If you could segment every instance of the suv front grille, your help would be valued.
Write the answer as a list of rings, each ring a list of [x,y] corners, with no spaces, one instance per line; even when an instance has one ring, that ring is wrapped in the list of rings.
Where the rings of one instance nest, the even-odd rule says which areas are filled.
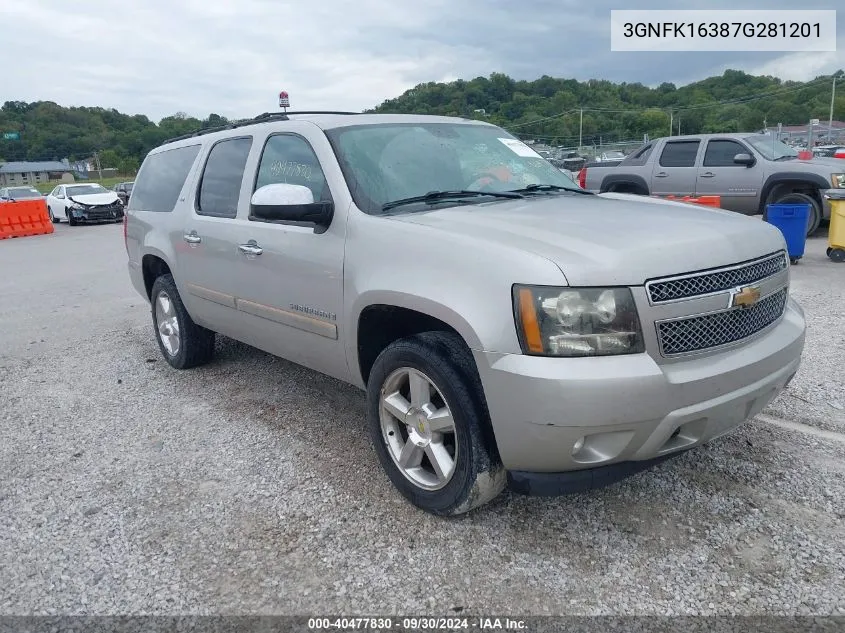
[[[687,353],[716,347],[742,340],[764,329],[778,320],[784,311],[787,298],[787,287],[782,289],[762,299],[755,305],[749,309],[733,308],[725,311],[678,319],[657,322],[657,330],[661,353],[665,356]]]
[[[752,283],[773,275],[787,268],[788,262],[785,252],[780,252],[756,261],[736,266],[663,280],[659,280],[646,284],[650,300],[653,304],[681,299],[690,298],[731,289],[746,284]]]

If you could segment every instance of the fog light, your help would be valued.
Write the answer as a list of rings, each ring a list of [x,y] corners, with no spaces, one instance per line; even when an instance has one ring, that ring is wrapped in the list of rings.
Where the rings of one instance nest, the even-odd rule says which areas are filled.
[[[571,454],[576,455],[582,449],[584,445],[585,439],[584,437],[580,437],[575,443],[572,448]]]

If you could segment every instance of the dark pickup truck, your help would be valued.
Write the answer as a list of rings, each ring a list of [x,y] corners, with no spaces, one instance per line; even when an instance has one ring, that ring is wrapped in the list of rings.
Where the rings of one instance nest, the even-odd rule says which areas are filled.
[[[796,151],[767,134],[710,134],[661,138],[648,142],[621,161],[588,163],[579,173],[579,183],[583,188],[596,192],[612,192],[662,196],[720,196],[722,208],[750,215],[765,214],[767,204],[775,203],[807,203],[811,209],[807,230],[808,235],[814,233],[822,220],[830,217],[830,205],[823,195],[827,190],[845,188],[845,165],[841,160],[826,158],[799,159]]]

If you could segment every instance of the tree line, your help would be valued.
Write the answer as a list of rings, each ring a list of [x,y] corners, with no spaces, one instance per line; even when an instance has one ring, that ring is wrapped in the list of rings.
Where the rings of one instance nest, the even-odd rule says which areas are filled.
[[[653,88],[639,83],[618,83],[602,80],[581,81],[544,76],[532,81],[516,80],[502,73],[446,83],[431,82],[419,85],[373,108],[370,112],[450,115],[486,120],[507,128],[519,136],[549,140],[560,145],[590,144],[662,136],[671,133],[693,133],[751,131],[778,124],[802,124],[813,118],[828,120],[832,82],[828,75],[806,82],[783,81],[775,77],[750,75],[738,70],[727,70],[721,75],[680,87],[667,82]],[[147,152],[169,138],[228,123],[227,119],[214,113],[202,120],[180,112],[155,122],[143,115],[130,115],[99,107],[65,107],[49,101],[34,102],[6,101],[0,109],[0,133],[18,133],[19,139],[0,139],[0,161],[25,160],[87,160],[98,151],[102,168],[114,167],[127,174],[135,172]],[[834,119],[845,119],[845,79],[834,103]]]
[[[652,88],[639,83],[618,83],[602,80],[581,81],[544,76],[533,81],[516,80],[502,73],[447,83],[432,82],[418,85],[395,98],[387,100],[371,111],[385,113],[412,113],[458,116],[486,120],[509,129],[520,137],[542,138],[564,145],[575,145],[581,137],[584,144],[641,139],[645,133],[653,138],[670,134],[684,134],[757,131],[767,126],[805,124],[813,117],[828,122],[831,102],[832,76],[821,76],[807,82],[785,81],[769,76],[754,76],[738,70],[727,70],[721,75],[680,87],[668,82]],[[845,117],[845,80],[841,80],[834,106],[834,119]]]
[[[123,174],[135,174],[146,153],[166,140],[202,129],[226,124],[228,119],[213,113],[203,120],[180,112],[164,118],[156,124],[144,115],[127,115],[112,109],[97,107],[64,107],[52,102],[36,102],[6,101],[0,109],[0,161],[46,161],[68,159],[72,162],[91,159],[97,151],[102,168],[116,168]],[[2,134],[17,133],[17,139],[4,139]]]

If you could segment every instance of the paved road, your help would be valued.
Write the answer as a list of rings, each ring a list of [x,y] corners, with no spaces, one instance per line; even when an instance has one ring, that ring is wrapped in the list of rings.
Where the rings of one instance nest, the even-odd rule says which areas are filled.
[[[476,613],[523,614],[564,613],[845,613],[845,446],[841,362],[845,355],[845,268],[826,261],[823,238],[811,240],[805,260],[793,269],[794,293],[806,308],[811,327],[804,367],[788,391],[766,411],[767,421],[753,421],[731,435],[606,490],[557,499],[532,499],[506,494],[485,509],[456,520],[435,519],[402,502],[380,471],[364,430],[363,396],[352,388],[229,340],[220,340],[214,363],[194,371],[177,373],[162,361],[152,336],[147,306],[128,284],[121,226],[59,227],[53,235],[0,241],[0,468],[0,613]]]

